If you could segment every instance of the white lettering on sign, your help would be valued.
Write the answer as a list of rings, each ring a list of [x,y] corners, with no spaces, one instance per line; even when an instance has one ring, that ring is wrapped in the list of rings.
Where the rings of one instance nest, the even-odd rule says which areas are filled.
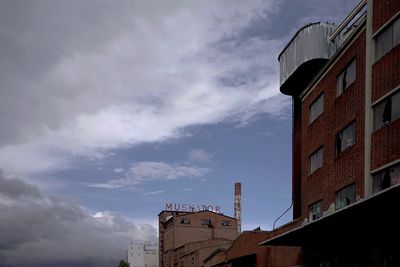
[[[170,211],[182,211],[193,212],[202,211],[206,210],[218,213],[221,213],[221,209],[220,206],[214,205],[200,205],[190,204],[170,203],[166,203],[165,206],[165,210]]]

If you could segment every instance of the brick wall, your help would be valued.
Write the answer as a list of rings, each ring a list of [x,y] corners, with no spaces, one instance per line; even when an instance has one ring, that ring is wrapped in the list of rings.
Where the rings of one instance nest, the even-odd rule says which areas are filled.
[[[400,120],[397,120],[392,123],[383,127],[372,134],[371,151],[372,155],[371,160],[371,169],[373,170],[382,166],[390,163],[400,158]]]
[[[398,45],[392,49],[392,50],[373,65],[372,74],[372,102],[374,102],[392,90],[396,87],[400,85],[400,45]]]
[[[396,120],[372,133],[371,140],[371,171],[394,161],[400,159],[400,121]],[[392,50],[377,61],[372,68],[372,102],[377,101],[400,85],[400,45],[396,45]],[[395,16],[400,10],[400,1],[396,0],[374,0],[373,25],[374,32]]]
[[[313,90],[303,99],[302,108],[302,194],[302,217],[308,217],[309,205],[323,199],[323,210],[327,210],[335,198],[335,192],[343,187],[356,182],[356,195],[363,196],[364,176],[364,137],[365,61],[365,31],[363,31],[326,74],[315,86]],[[336,156],[335,135],[354,120],[356,128],[356,137],[355,144]],[[337,98],[336,78],[355,57],[356,59],[356,80]],[[309,106],[324,92],[324,111],[316,120],[309,124]],[[310,175],[310,169],[309,156],[322,145],[324,155],[323,166]]]
[[[377,31],[380,27],[381,27],[400,10],[400,1],[398,0],[374,0],[373,7],[373,32]]]

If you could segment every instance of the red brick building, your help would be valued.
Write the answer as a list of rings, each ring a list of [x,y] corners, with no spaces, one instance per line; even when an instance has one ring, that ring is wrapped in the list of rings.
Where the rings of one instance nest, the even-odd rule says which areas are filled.
[[[285,232],[294,227],[299,225],[299,221],[297,220],[282,226],[272,231],[264,231],[260,229],[255,229],[251,231],[243,231],[240,235],[227,249],[217,249],[203,260],[203,267],[236,267],[247,266],[262,267],[275,266],[277,261],[282,266],[290,266],[302,264],[300,249],[299,247],[283,246],[271,246],[273,247],[260,246],[260,243],[265,240]]]
[[[159,239],[160,267],[185,266],[191,266],[195,267],[202,266],[205,258],[218,248],[222,248],[226,249],[238,236],[237,229],[237,219],[221,214],[205,210],[196,212],[176,211],[162,211],[159,215]]]
[[[400,0],[366,0],[360,2],[340,26],[318,23],[309,24],[300,29],[279,56],[281,71],[281,92],[292,97],[293,101],[293,211],[294,219],[300,220],[302,224],[265,241],[265,245],[301,246],[304,266],[400,266],[400,251],[398,243],[400,231],[397,213],[400,196]],[[277,259],[274,266],[296,266],[283,264]]]

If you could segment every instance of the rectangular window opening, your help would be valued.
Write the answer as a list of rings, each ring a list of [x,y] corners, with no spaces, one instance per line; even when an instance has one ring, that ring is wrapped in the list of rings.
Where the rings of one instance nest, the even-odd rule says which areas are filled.
[[[321,94],[310,106],[309,110],[310,114],[309,119],[309,124],[310,124],[318,117],[323,113],[324,109],[324,94]]]
[[[356,198],[355,189],[355,184],[350,185],[340,190],[336,193],[335,204],[335,209],[337,210],[347,206],[355,202]]]
[[[322,147],[316,151],[312,154],[311,154],[309,158],[310,162],[310,174],[311,174],[323,166],[323,149]]]
[[[340,96],[343,92],[345,90],[356,80],[356,59],[353,59],[349,65],[337,76],[337,96]]]
[[[309,211],[309,220],[312,221],[322,217],[323,213],[322,212],[322,205],[323,201],[321,200],[317,202],[311,205],[310,204]]]
[[[223,221],[222,224],[222,226],[231,226],[231,221]]]
[[[400,91],[388,97],[375,106],[373,108],[373,127],[374,131],[379,129],[395,120],[400,118]]]
[[[355,144],[355,122],[353,122],[342,130],[337,134],[336,135],[336,155],[338,155],[348,148],[349,147]]]
[[[190,224],[191,223],[190,219],[184,218],[181,220],[181,224]]]
[[[377,61],[392,50],[392,49],[400,43],[400,18],[398,18],[379,33],[375,38],[375,61]]]
[[[201,222],[202,225],[211,225],[211,220],[209,219],[202,219]]]
[[[386,168],[383,170],[373,175],[373,194],[374,194],[380,191],[388,188],[392,186],[400,183],[400,164],[396,164],[396,165]]]

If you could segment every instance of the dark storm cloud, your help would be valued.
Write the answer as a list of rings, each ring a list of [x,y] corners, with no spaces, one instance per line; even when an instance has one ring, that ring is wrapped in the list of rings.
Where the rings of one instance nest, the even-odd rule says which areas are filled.
[[[0,266],[24,266],[28,267],[39,266],[112,266],[122,257],[130,240],[155,240],[155,229],[148,225],[137,226],[119,215],[105,212],[93,217],[77,205],[63,201],[57,198],[44,196],[37,187],[28,184],[17,178],[9,179],[0,174]]]

